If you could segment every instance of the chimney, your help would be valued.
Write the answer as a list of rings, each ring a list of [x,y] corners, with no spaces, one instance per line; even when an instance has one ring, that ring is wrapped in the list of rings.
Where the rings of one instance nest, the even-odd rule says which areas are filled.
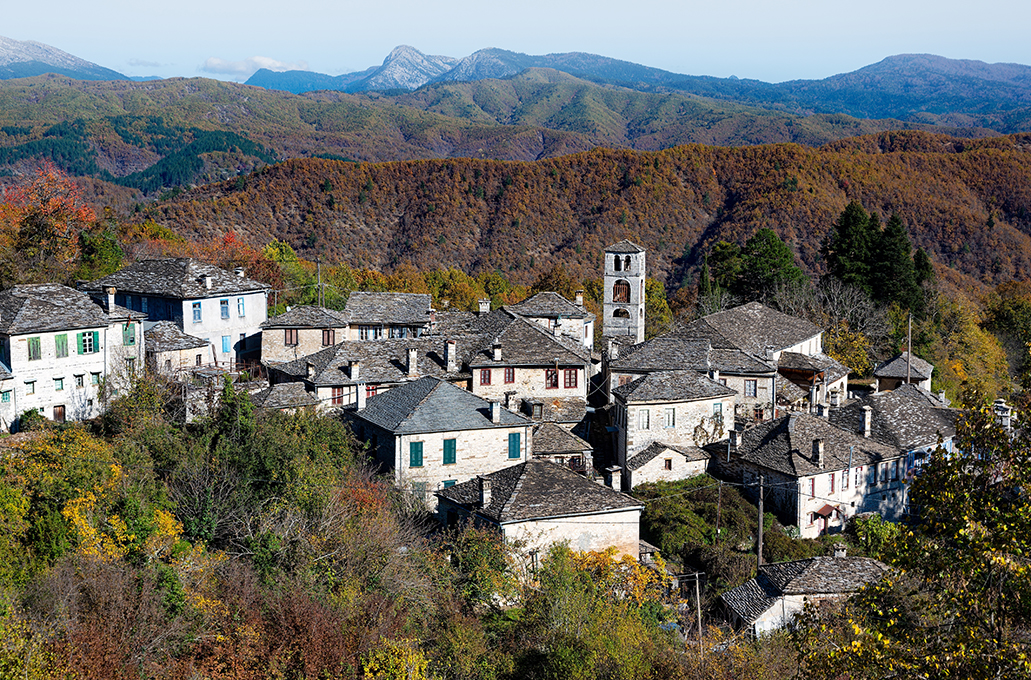
[[[351,360],[348,362],[349,370],[349,376],[352,381],[358,381],[360,377],[360,360]]]
[[[617,359],[619,355],[619,348],[618,344],[614,342],[614,338],[609,337],[607,342],[607,346],[609,361],[612,361]]]
[[[501,424],[501,412],[502,406],[499,401],[490,401],[490,412],[491,422],[494,424]]]
[[[938,392],[938,397],[941,402],[944,406],[948,406],[948,402],[946,398],[946,394],[944,390],[942,390]]]
[[[605,471],[609,473],[609,481],[608,486],[616,491],[622,491],[621,482],[621,477],[622,469],[618,466],[612,466]]]
[[[503,394],[505,394],[505,407],[511,410],[513,403],[512,405],[513,397],[518,393],[515,391],[507,391]]]
[[[502,356],[501,347],[500,343],[495,342],[492,347],[492,358],[494,362],[499,362],[502,360]]]
[[[366,409],[367,397],[366,383],[360,382],[355,385],[356,393],[356,406],[359,411]]]
[[[824,451],[824,443],[823,439],[818,438],[813,440],[812,445],[812,455],[814,464],[823,469],[825,464]]]
[[[731,449],[735,449],[739,446],[740,438],[740,432],[736,429],[733,428],[729,430],[729,445]]]
[[[584,303],[584,290],[575,290],[575,304],[580,307],[583,307]]]
[[[107,311],[110,313],[113,309],[115,305],[115,299],[116,287],[107,287],[104,289],[107,297]]]
[[[314,379],[315,369],[315,364],[309,361],[306,365],[306,378],[310,379]]]
[[[869,405],[863,406],[863,436],[867,438],[871,437],[872,425],[872,409]]]
[[[206,289],[211,289],[212,285],[212,277],[206,273],[201,276],[201,281]]]
[[[845,558],[847,555],[847,546],[843,543],[837,543],[834,547],[834,558]]]
[[[244,278],[245,274],[245,269],[242,267],[237,267],[234,269],[234,273],[237,277],[241,278]]]
[[[833,390],[830,395],[830,405],[836,408],[841,405],[841,394],[840,390]]]
[[[418,359],[418,350],[415,348],[407,348],[407,356],[406,373],[408,377],[414,377],[418,371],[417,365]]]
[[[822,418],[828,418],[829,412],[829,407],[825,404],[821,403],[817,405],[817,415]]]
[[[488,298],[478,299],[478,316],[481,316],[487,314],[491,311],[491,300]]]
[[[479,500],[481,508],[487,508],[490,504],[492,499],[491,486],[491,480],[482,474],[477,477],[479,488]]]
[[[445,344],[445,368],[447,373],[452,373],[457,372],[457,344],[455,340],[448,339]]]
[[[710,379],[714,381],[715,382],[719,382],[720,378],[720,373],[718,369],[713,369],[710,373]]]

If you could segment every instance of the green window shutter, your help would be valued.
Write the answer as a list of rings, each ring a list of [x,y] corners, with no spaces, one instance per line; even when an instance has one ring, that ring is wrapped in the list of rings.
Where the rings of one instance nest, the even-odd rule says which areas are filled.
[[[421,467],[423,464],[423,442],[410,442],[410,467]]]
[[[65,334],[55,335],[55,344],[56,356],[59,358],[63,358],[68,356],[68,350],[67,335]]]
[[[517,459],[521,457],[521,437],[520,433],[510,433],[508,437],[508,455],[509,459]]]
[[[443,443],[443,464],[452,464],[456,463],[456,439],[445,439]]]
[[[99,331],[92,332],[93,338],[93,352],[99,352]]]
[[[77,353],[81,356],[84,352],[83,337],[83,333],[76,333],[77,345]]]

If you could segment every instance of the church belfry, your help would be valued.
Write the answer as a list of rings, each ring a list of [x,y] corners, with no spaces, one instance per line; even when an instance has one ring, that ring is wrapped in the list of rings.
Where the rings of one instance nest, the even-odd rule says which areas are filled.
[[[645,250],[627,239],[605,248],[603,323],[603,336],[634,336],[637,343],[644,342],[645,316]]]

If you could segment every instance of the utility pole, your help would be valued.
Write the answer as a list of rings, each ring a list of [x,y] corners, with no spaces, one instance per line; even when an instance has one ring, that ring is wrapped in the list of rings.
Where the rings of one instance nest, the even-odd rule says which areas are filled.
[[[318,285],[317,294],[318,306],[323,308],[324,304],[324,297],[322,284],[321,277],[321,256],[317,256],[317,277]]]
[[[717,515],[716,528],[716,539],[718,543],[720,533],[721,513],[722,489],[722,480],[719,480],[718,493]]]
[[[907,378],[906,382],[908,385],[911,381],[911,370],[912,348],[911,340],[912,320],[912,314],[910,313],[908,317],[907,346]]]
[[[698,634],[699,656],[701,657],[703,653],[702,642],[702,620],[700,602],[700,588],[699,584],[701,572],[695,572],[695,579],[696,601],[698,624]]]
[[[763,488],[764,478],[760,471],[759,479],[758,514],[758,529],[757,552],[757,575],[758,573],[758,568],[762,566],[763,562],[762,552],[763,548],[764,498],[764,492]]]

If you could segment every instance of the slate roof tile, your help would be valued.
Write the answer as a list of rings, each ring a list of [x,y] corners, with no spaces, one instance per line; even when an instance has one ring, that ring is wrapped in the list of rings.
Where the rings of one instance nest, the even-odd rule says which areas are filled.
[[[551,422],[544,422],[535,426],[533,432],[532,446],[534,455],[559,455],[580,454],[586,451],[591,451],[592,447],[587,441],[556,424]]]
[[[629,254],[645,252],[645,249],[638,245],[626,239],[609,246],[604,249],[606,253],[624,253]]]
[[[524,317],[539,318],[564,318],[587,319],[594,318],[594,315],[557,293],[545,291],[536,294],[529,298],[518,303],[504,306],[505,310]]]
[[[878,365],[873,373],[876,378],[894,378],[905,379],[907,375],[907,363],[908,351],[902,353]],[[911,379],[918,381],[922,381],[932,378],[933,365],[913,354],[911,362]]]
[[[484,335],[482,345],[470,359],[469,364],[471,368],[494,366],[545,366],[557,364],[561,366],[584,365],[590,362],[590,353],[587,348],[560,335],[556,335],[537,324],[522,318],[513,318],[496,336]],[[501,361],[493,361],[493,347],[496,343],[501,347]]]
[[[425,325],[431,322],[432,295],[426,294],[383,292],[352,291],[349,296],[343,313],[351,324],[378,323],[402,325]]]
[[[86,294],[61,284],[33,284],[29,285],[18,285],[0,292],[0,331],[11,335],[88,328],[99,328],[108,326],[114,319],[137,318],[146,318],[116,306],[111,317]]]
[[[251,399],[255,407],[272,410],[277,409],[297,408],[318,405],[318,400],[316,396],[306,391],[303,383],[297,382],[280,383],[260,391],[253,395]]]
[[[261,328],[266,329],[291,328],[295,327],[304,328],[338,328],[348,326],[347,316],[342,312],[322,307],[303,305],[294,307],[287,311],[272,318],[261,324]]]
[[[946,408],[937,396],[913,384],[905,384],[891,391],[873,394],[863,399],[851,400],[839,408],[831,408],[829,415],[830,421],[840,427],[857,433],[863,431],[863,405],[871,406],[871,438],[904,451],[908,451],[921,446],[935,445],[940,434],[944,438],[955,436],[957,421],[961,412],[956,409]]]
[[[108,287],[115,287],[119,292],[182,299],[210,298],[222,295],[266,290],[270,288],[265,284],[192,258],[163,258],[142,260],[109,275],[85,284],[84,290],[101,292]],[[211,287],[207,288],[203,281],[204,274],[210,277]]]
[[[185,333],[173,321],[158,321],[144,331],[146,352],[160,352],[186,350],[207,347],[209,343],[204,340]]]
[[[675,331],[681,337],[709,337],[714,347],[726,345],[743,350],[756,357],[763,357],[768,346],[775,351],[782,350],[805,341],[819,334],[822,329],[807,321],[781,313],[755,301],[731,309],[705,316]],[[721,336],[722,340],[718,342],[713,335]]]
[[[735,391],[711,379],[707,375],[691,370],[669,370],[653,372],[624,385],[614,388],[613,393],[627,402],[652,402],[656,401],[677,402],[716,398],[736,395]]]
[[[627,467],[631,470],[636,470],[668,451],[678,454],[688,461],[706,460],[710,458],[709,452],[697,447],[692,446],[674,445],[661,442],[654,442],[627,460]]]

